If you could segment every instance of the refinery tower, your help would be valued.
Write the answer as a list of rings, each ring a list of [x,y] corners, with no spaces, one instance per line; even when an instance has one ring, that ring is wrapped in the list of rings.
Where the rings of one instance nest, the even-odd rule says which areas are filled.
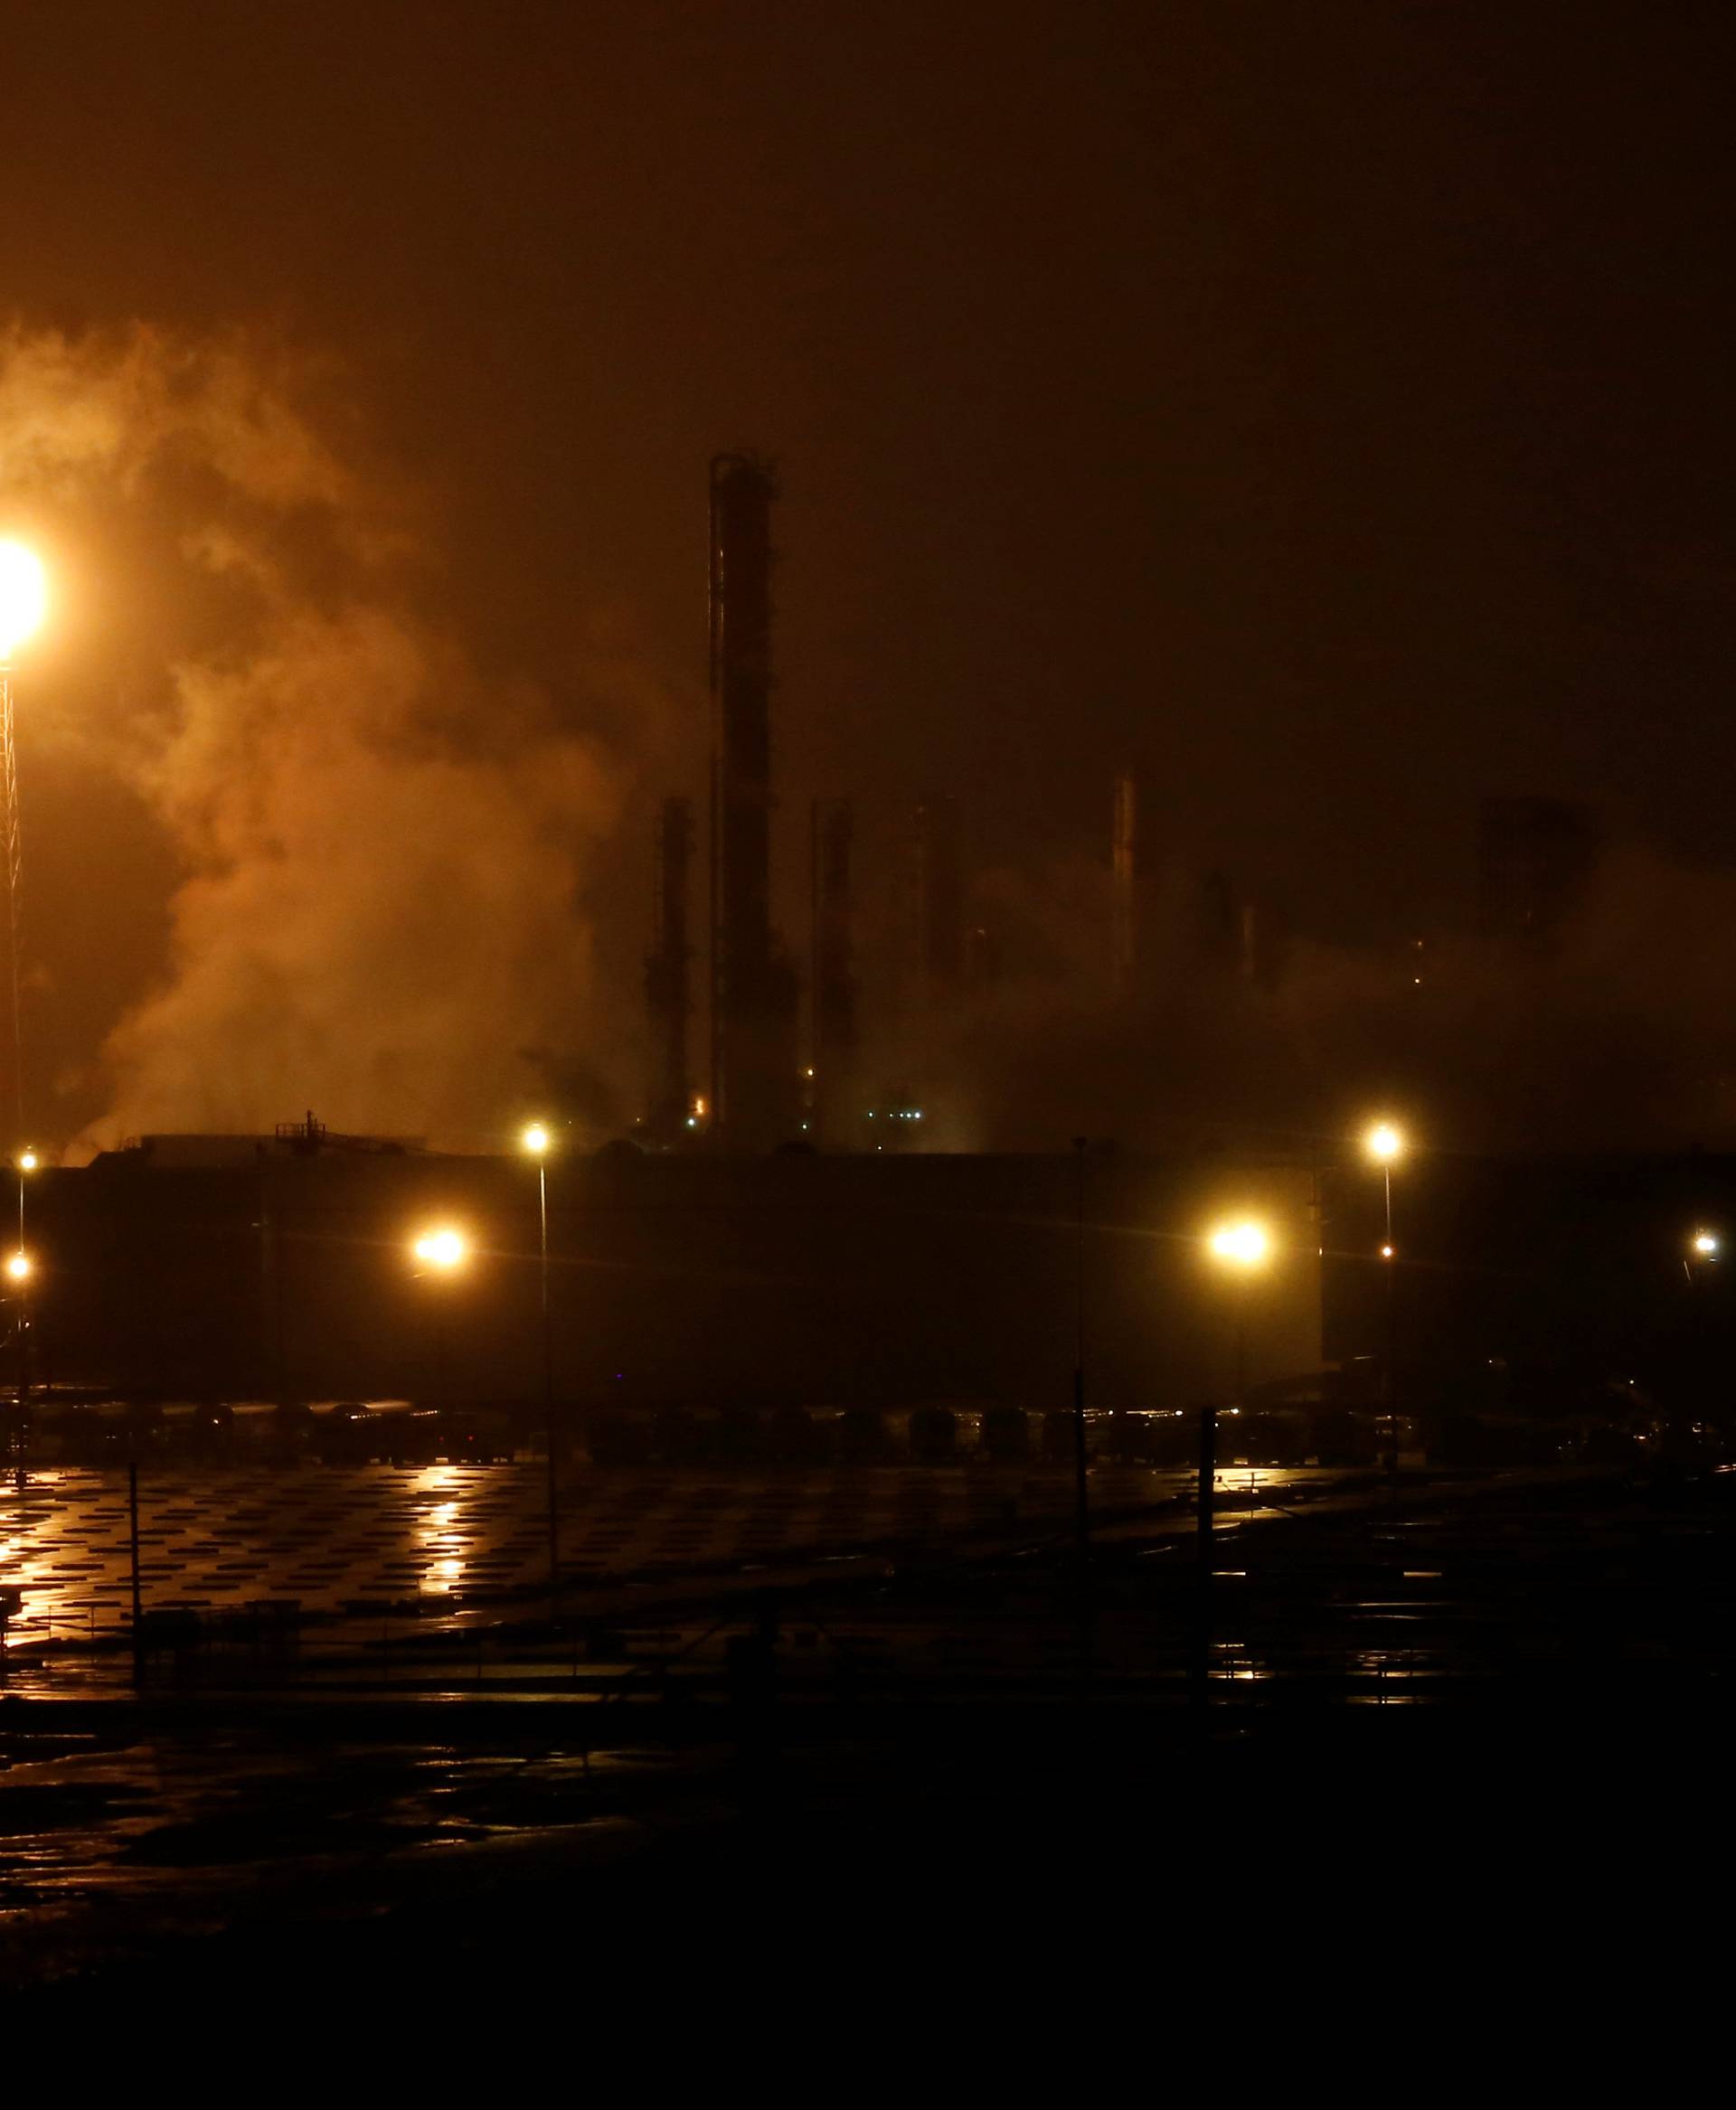
[[[710,469],[709,664],[713,736],[712,793],[712,1126],[723,1148],[762,1151],[798,1137],[802,1126],[797,977],[773,931],[771,918],[771,504],[777,491],[769,466],[750,454],[715,457]]]

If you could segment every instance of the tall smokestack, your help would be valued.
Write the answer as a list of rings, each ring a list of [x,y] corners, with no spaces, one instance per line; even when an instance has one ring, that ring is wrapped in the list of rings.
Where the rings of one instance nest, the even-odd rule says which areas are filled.
[[[726,1147],[766,1149],[798,1133],[796,975],[774,938],[770,920],[770,505],[777,490],[768,466],[746,454],[714,457],[710,467],[710,680],[714,736],[712,804],[712,1107],[713,1130]]]
[[[646,993],[656,1051],[656,1079],[652,1097],[652,1125],[658,1133],[671,1137],[683,1133],[689,1110],[688,1024],[691,1008],[689,883],[693,826],[690,803],[682,797],[665,799],[658,827],[652,947],[646,963]]]
[[[854,1057],[857,1045],[856,986],[854,972],[854,900],[853,888],[854,810],[849,801],[814,801],[812,819],[814,949],[812,982],[814,1080],[811,1095],[816,1135],[835,1144],[851,1139]]]

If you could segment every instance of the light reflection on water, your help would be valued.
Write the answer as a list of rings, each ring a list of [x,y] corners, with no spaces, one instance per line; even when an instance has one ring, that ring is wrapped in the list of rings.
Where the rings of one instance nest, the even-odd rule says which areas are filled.
[[[146,1609],[180,1606],[214,1613],[291,1602],[309,1615],[341,1614],[347,1606],[476,1599],[477,1593],[534,1591],[546,1576],[544,1483],[540,1463],[473,1465],[142,1468],[140,1477],[141,1585]],[[561,1560],[573,1574],[703,1573],[764,1559],[768,1545],[821,1556],[833,1548],[1029,1526],[1065,1511],[1072,1497],[1066,1475],[941,1468],[832,1469],[749,1474],[653,1468],[598,1473],[579,1465],[561,1492]],[[23,1591],[7,1638],[10,1649],[118,1634],[131,1617],[127,1474],[53,1466],[0,1481],[0,1583]],[[1184,1470],[1113,1466],[1091,1469],[1092,1496],[1110,1517],[1118,1507],[1173,1501],[1193,1484]],[[1308,1469],[1222,1466],[1216,1478],[1228,1521],[1239,1508],[1278,1507],[1273,1490],[1335,1477]]]
[[[347,1599],[448,1596],[476,1575],[507,1588],[529,1578],[534,1565],[527,1546],[541,1504],[541,1478],[527,1467],[435,1465],[410,1472],[310,1467],[305,1470],[140,1474],[140,1571],[144,1602],[222,1610],[274,1599],[293,1600],[310,1611],[339,1610]],[[22,1594],[5,1636],[11,1651],[45,1641],[71,1642],[122,1628],[131,1617],[131,1559],[126,1474],[62,1468],[0,1479],[0,1584]]]

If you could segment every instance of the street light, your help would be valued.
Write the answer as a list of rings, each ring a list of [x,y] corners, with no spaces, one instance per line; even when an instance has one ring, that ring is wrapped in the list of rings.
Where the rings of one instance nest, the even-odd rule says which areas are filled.
[[[1197,1558],[1196,1630],[1194,1675],[1196,1702],[1203,1706],[1209,1697],[1212,1636],[1211,1598],[1214,1552],[1214,1505],[1218,1408],[1210,1397],[1200,1410],[1196,1534]],[[1226,1220],[1205,1234],[1205,1248],[1212,1260],[1236,1280],[1236,1406],[1241,1407],[1245,1393],[1247,1310],[1252,1279],[1269,1263],[1274,1244],[1267,1225],[1253,1218]]]
[[[1238,1219],[1218,1226],[1209,1233],[1206,1245],[1212,1258],[1244,1283],[1237,1303],[1236,1403],[1241,1405],[1246,1379],[1246,1349],[1247,1282],[1269,1260],[1273,1242],[1269,1229],[1256,1219]]]
[[[536,1161],[539,1199],[540,1269],[543,1392],[547,1484],[547,1528],[551,1622],[557,1616],[559,1587],[559,1507],[546,1179],[546,1161],[552,1141],[550,1128],[540,1121],[526,1125],[520,1135],[521,1148]]]
[[[14,1159],[14,1167],[18,1179],[18,1210],[19,1248],[23,1249],[25,1239],[25,1180],[38,1169],[40,1159],[33,1148],[26,1145]]]
[[[29,1345],[30,1313],[26,1286],[34,1269],[26,1248],[25,1184],[27,1177],[37,1169],[40,1160],[33,1148],[25,1144],[14,1160],[18,1186],[18,1245],[5,1264],[8,1278],[16,1286],[18,1351],[17,1400],[21,1452],[24,1441],[23,1420],[29,1396]]]
[[[1404,1154],[1406,1141],[1402,1131],[1390,1121],[1382,1120],[1372,1125],[1363,1138],[1364,1153],[1382,1171],[1385,1207],[1385,1239],[1382,1250],[1383,1259],[1393,1257],[1391,1176],[1392,1164]]]
[[[1244,1220],[1219,1227],[1211,1233],[1208,1243],[1212,1256],[1220,1261],[1246,1272],[1261,1265],[1270,1254],[1270,1235],[1263,1225],[1254,1220]]]
[[[1400,1450],[1398,1414],[1392,1379],[1394,1339],[1393,1308],[1395,1246],[1392,1217],[1392,1167],[1406,1152],[1406,1138],[1401,1129],[1390,1120],[1382,1119],[1370,1126],[1362,1141],[1366,1156],[1381,1168],[1383,1182],[1384,1236],[1379,1257],[1385,1265],[1383,1343],[1382,1389],[1390,1426],[1390,1471],[1398,1472]]]
[[[39,559],[29,549],[14,540],[0,540],[0,662],[8,661],[15,648],[39,629],[47,609],[46,576]]]
[[[1684,1276],[1692,1291],[1697,1287],[1699,1269],[1713,1265],[1719,1260],[1722,1251],[1722,1239],[1719,1234],[1702,1227],[1689,1236],[1682,1259]]]
[[[465,1265],[471,1256],[471,1242],[462,1231],[450,1225],[430,1229],[417,1238],[412,1246],[413,1256],[429,1268],[439,1274],[451,1274]]]
[[[5,1260],[5,1273],[16,1288],[18,1361],[16,1386],[16,1455],[21,1476],[24,1463],[24,1421],[29,1389],[28,1359],[28,1315],[26,1286],[33,1272],[33,1263],[22,1245]]]
[[[421,1264],[420,1274],[448,1279],[465,1267],[472,1257],[473,1248],[470,1237],[456,1225],[445,1224],[429,1227],[414,1239],[410,1248],[414,1258]],[[439,1335],[448,1381],[458,1365],[456,1313],[449,1299],[439,1300],[446,1308],[446,1316],[431,1329]]]

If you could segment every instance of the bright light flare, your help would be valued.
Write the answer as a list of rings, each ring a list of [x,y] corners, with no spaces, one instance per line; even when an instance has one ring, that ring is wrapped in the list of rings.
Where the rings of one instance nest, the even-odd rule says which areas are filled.
[[[444,1227],[426,1233],[416,1239],[413,1248],[414,1258],[441,1273],[450,1273],[463,1265],[470,1256],[470,1242],[462,1232],[453,1228]]]
[[[521,1147],[530,1155],[542,1156],[547,1153],[552,1144],[552,1135],[548,1127],[541,1122],[534,1122],[524,1127],[520,1138]]]
[[[1208,1247],[1213,1258],[1227,1265],[1249,1270],[1262,1264],[1269,1256],[1271,1246],[1270,1236],[1265,1226],[1253,1220],[1243,1220],[1217,1228],[1209,1235]]]
[[[1391,1242],[1382,1244],[1380,1250],[1380,1256],[1384,1260],[1392,1260],[1395,1256],[1395,1248]]]
[[[1405,1137],[1397,1126],[1389,1121],[1382,1121],[1372,1126],[1363,1136],[1363,1147],[1368,1155],[1378,1163],[1390,1164],[1402,1155],[1405,1146]]]
[[[0,660],[8,659],[16,646],[35,632],[45,616],[47,606],[46,577],[41,563],[33,552],[14,540],[0,541]]]
[[[5,1264],[6,1274],[11,1280],[21,1284],[29,1279],[33,1271],[33,1263],[25,1252],[18,1250],[9,1256]]]
[[[26,1148],[20,1154],[16,1162],[18,1170],[23,1173],[33,1173],[38,1167],[40,1160],[33,1149]]]
[[[1721,1240],[1717,1235],[1706,1230],[1699,1230],[1694,1236],[1691,1242],[1693,1251],[1697,1258],[1707,1260],[1715,1259],[1721,1251]]]

